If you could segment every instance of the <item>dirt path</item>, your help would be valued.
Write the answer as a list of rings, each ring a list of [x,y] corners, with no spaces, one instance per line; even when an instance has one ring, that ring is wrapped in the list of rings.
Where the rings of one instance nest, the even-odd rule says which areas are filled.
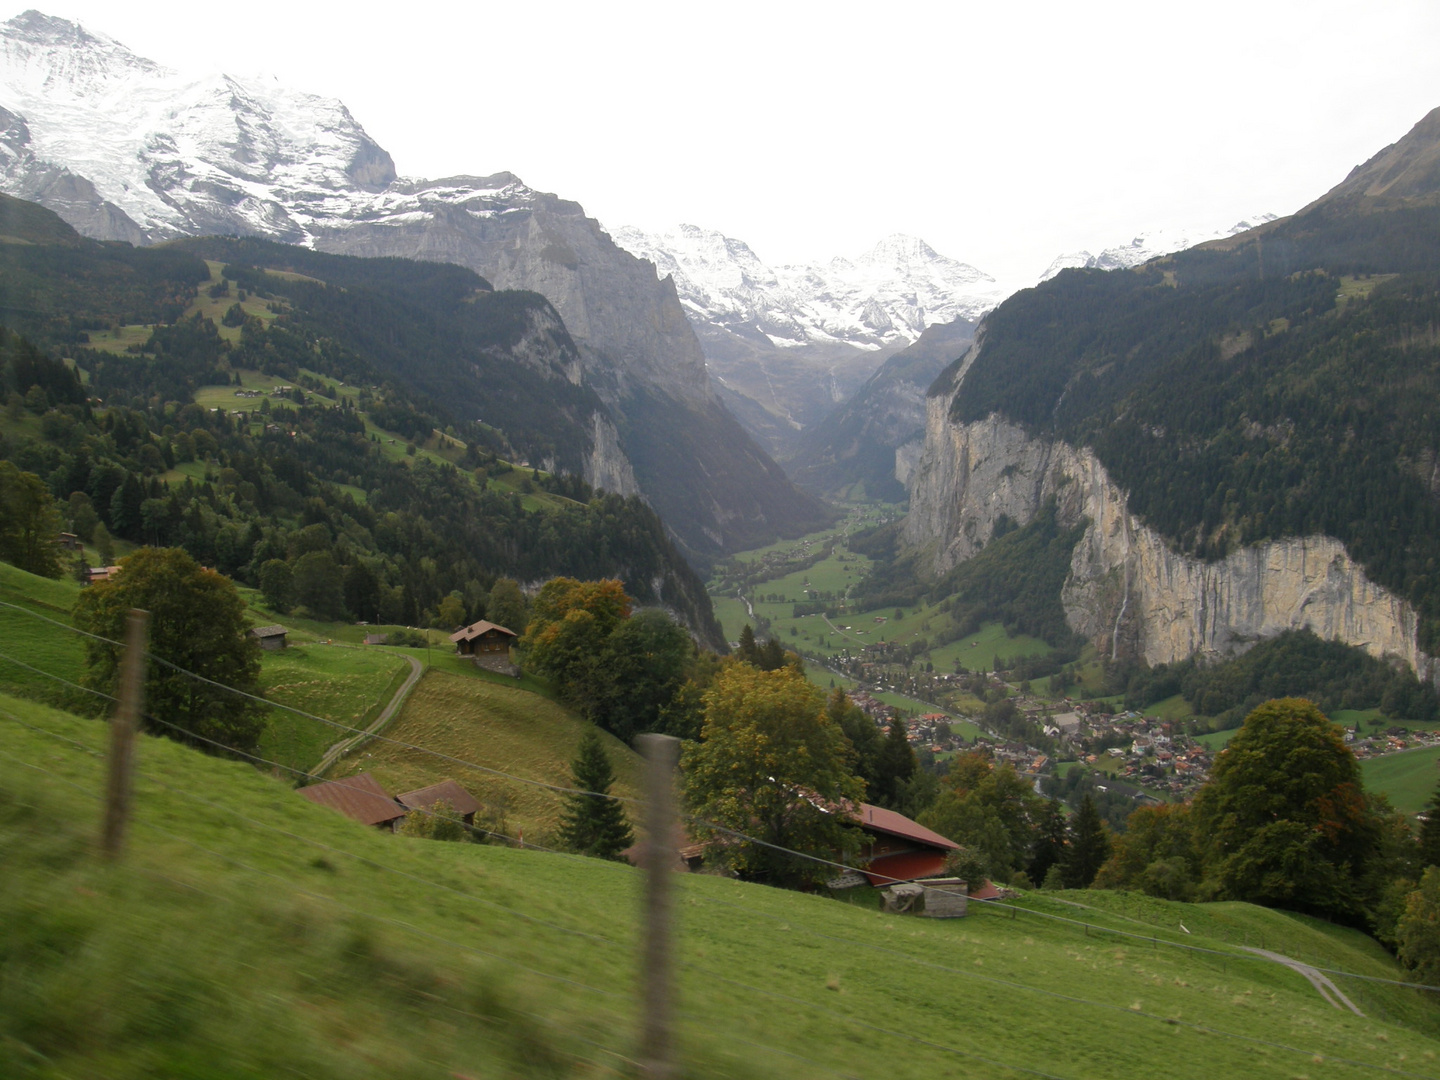
[[[1241,946],[1248,951],[1288,967],[1305,977],[1315,988],[1324,1000],[1337,1009],[1348,1009],[1356,1015],[1365,1016],[1334,983],[1330,978],[1313,967],[1275,952],[1255,947]]]
[[[376,719],[361,733],[348,736],[330,747],[311,773],[316,776],[323,776],[336,761],[353,747],[383,730],[398,711],[410,691],[422,676],[424,668],[415,657],[404,656],[411,668],[411,672]]]

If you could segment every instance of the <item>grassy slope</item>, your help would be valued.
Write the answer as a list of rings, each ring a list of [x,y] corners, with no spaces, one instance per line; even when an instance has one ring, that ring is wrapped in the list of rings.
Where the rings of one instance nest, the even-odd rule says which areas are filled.
[[[527,839],[541,843],[556,829],[563,803],[561,797],[545,789],[496,777],[395,743],[419,746],[512,775],[546,783],[565,783],[582,735],[588,726],[562,706],[516,687],[436,668],[427,673],[408,698],[399,716],[385,734],[396,743],[376,742],[337,763],[331,774],[334,778],[368,770],[391,792],[409,791],[448,777],[457,780],[490,808],[503,807],[511,835],[522,829]],[[639,756],[617,739],[602,733],[616,777],[614,793],[629,797],[638,796],[640,771]]]
[[[403,682],[411,668],[395,650],[317,644],[296,645],[265,657],[262,683],[267,698],[351,727],[363,728],[373,721]],[[328,747],[346,736],[344,732],[279,710],[273,710],[259,749],[259,755],[295,769],[309,769],[317,764]]]
[[[241,764],[213,760],[159,740],[143,741],[131,854],[120,867],[99,867],[89,854],[100,760],[16,720],[98,748],[103,725],[0,698],[0,837],[8,873],[1,875],[0,1071],[8,1076],[411,1077],[601,1074],[633,1054],[637,874],[623,866],[495,847],[410,841],[355,826]],[[1177,1078],[1374,1075],[1339,1058],[1435,1076],[1440,1043],[1397,1021],[1434,1028],[1437,1017],[1407,990],[1373,991],[1366,1006],[1392,1019],[1360,1019],[1329,1008],[1297,974],[1257,960],[1227,960],[1107,936],[1023,914],[929,922],[706,876],[679,876],[681,1042],[693,1076],[1013,1076],[999,1061],[1069,1078],[1161,1075]],[[1244,905],[1180,906],[1112,894],[1034,894],[1025,905],[1193,944],[1226,947],[1212,933],[1263,935],[1267,947],[1347,970],[1392,974],[1395,968],[1356,934]]]
[[[1428,747],[1367,759],[1362,762],[1362,772],[1366,788],[1385,793],[1396,808],[1408,814],[1415,814],[1422,810],[1440,784],[1440,747]]]

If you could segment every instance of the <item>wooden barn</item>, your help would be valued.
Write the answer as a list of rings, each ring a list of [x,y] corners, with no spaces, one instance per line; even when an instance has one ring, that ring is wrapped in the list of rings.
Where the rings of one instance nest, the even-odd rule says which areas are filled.
[[[406,816],[406,808],[386,793],[379,783],[367,772],[300,788],[298,793],[311,802],[331,808],[358,822],[392,832],[396,822]]]
[[[862,802],[855,820],[868,839],[860,854],[864,867],[863,874],[872,886],[885,887],[899,882],[944,876],[947,855],[960,849],[960,845],[928,829],[902,814]]]
[[[482,807],[474,796],[452,779],[446,779],[435,784],[399,795],[396,801],[409,810],[429,810],[444,801],[460,816],[466,825],[473,825],[475,815]]]
[[[253,628],[248,631],[249,635],[259,640],[262,649],[269,650],[280,650],[287,647],[287,629],[279,624]]]
[[[518,637],[516,633],[506,628],[485,620],[481,620],[450,635],[450,640],[456,644],[458,654],[466,656],[490,654],[508,655],[508,650]]]

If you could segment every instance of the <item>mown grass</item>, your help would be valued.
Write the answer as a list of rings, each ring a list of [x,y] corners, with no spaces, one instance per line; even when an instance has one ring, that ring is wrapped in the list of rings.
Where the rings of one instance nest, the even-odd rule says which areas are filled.
[[[367,727],[396,693],[411,669],[404,657],[386,649],[336,645],[308,644],[265,653],[262,659],[262,682],[265,698],[355,729]],[[344,731],[281,709],[271,709],[258,752],[260,756],[295,770],[313,769],[330,746],[348,736]]]
[[[1412,815],[1421,811],[1440,785],[1440,746],[1434,746],[1367,758],[1361,762],[1362,773],[1366,789],[1386,794],[1394,806],[1403,812]]]
[[[413,690],[385,736],[395,742],[377,741],[338,761],[330,774],[333,778],[368,770],[392,793],[412,790],[445,778],[454,778],[492,809],[502,810],[512,836],[522,829],[528,841],[546,843],[558,827],[563,799],[549,790],[506,779],[397,744],[408,744],[529,780],[566,785],[581,737],[589,726],[563,706],[517,687],[433,667]],[[613,793],[633,798],[639,795],[640,760],[625,743],[601,733],[616,777]]]
[[[73,606],[82,586],[70,579],[50,579],[27,573],[7,563],[0,563],[0,601],[23,608],[0,607],[0,691],[88,712],[100,708],[99,699],[70,688],[58,680],[26,669],[21,663],[74,683],[81,683],[84,672],[83,639],[76,633],[44,620],[49,619],[69,626]]]
[[[104,726],[13,700],[0,700],[0,934],[0,1072],[7,1076],[399,1077],[594,1076],[627,1069],[635,1053],[639,874],[620,865],[493,846],[433,843],[377,833],[309,803],[255,770],[151,738],[142,741],[130,853],[118,866],[100,866],[91,853],[102,761],[62,740],[98,750]],[[979,909],[968,919],[934,922],[706,875],[678,875],[679,1044],[687,1076],[1013,1077],[1015,1066],[1066,1078],[1361,1077],[1389,1068],[1420,1076],[1437,1075],[1436,1008],[1409,989],[1367,989],[1365,1019],[1329,1007],[1297,973],[1239,952],[1235,935],[1323,966],[1394,977],[1395,965],[1357,933],[1245,905],[1185,905],[1099,892],[1027,895],[1018,911]],[[1225,950],[1223,957],[1174,948],[1175,943]],[[1127,941],[1100,928],[1138,933]]]

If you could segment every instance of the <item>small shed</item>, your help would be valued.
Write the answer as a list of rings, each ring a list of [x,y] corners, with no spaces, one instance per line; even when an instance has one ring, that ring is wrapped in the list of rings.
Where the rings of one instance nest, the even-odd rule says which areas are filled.
[[[457,645],[457,652],[461,655],[470,656],[495,653],[507,656],[509,648],[519,636],[508,628],[483,620],[450,634],[450,640]]]
[[[117,564],[112,566],[87,568],[85,584],[93,584],[106,581],[119,572],[120,568]]]
[[[964,917],[967,913],[967,886],[965,881],[952,877],[924,879],[895,885],[884,891],[884,910],[893,913],[912,913],[934,918]]]
[[[363,643],[366,645],[385,645],[388,641],[388,633],[370,633],[364,636]]]
[[[473,825],[475,815],[481,808],[480,802],[464,788],[452,779],[446,779],[435,784],[399,795],[396,800],[408,810],[429,810],[444,801],[459,814],[466,825]]]
[[[361,773],[349,777],[319,783],[299,789],[298,794],[315,804],[331,808],[360,823],[376,827],[384,831],[393,831],[396,821],[404,818],[407,809],[387,794],[371,774]]]
[[[248,631],[249,635],[259,640],[262,649],[269,650],[280,650],[286,648],[288,630],[279,624],[252,628]]]

